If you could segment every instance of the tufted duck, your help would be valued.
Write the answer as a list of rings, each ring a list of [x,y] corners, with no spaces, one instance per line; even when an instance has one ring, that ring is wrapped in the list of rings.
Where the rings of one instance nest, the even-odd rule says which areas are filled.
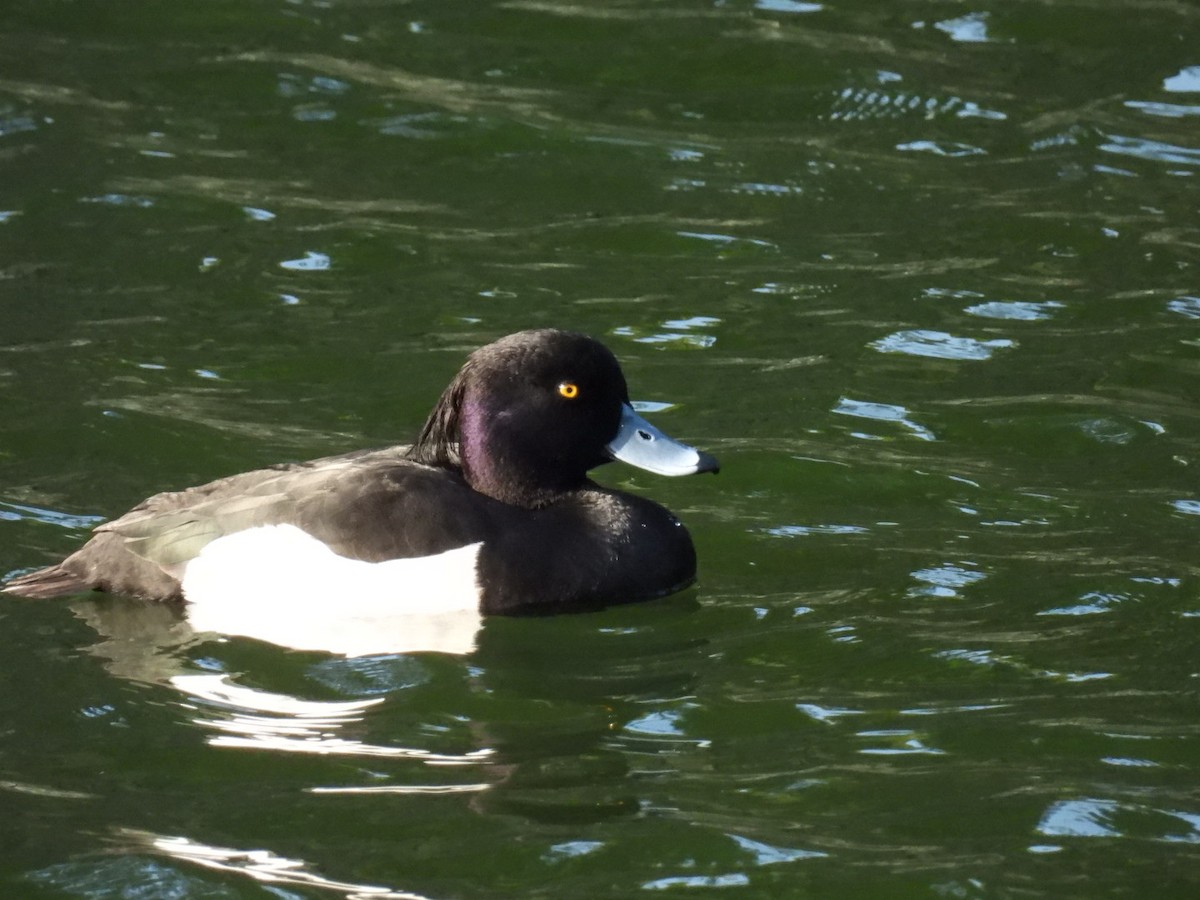
[[[151,497],[125,515],[98,527],[89,543],[57,565],[12,579],[1,590],[26,597],[53,597],[92,589],[156,600],[183,600],[193,628],[231,633],[254,633],[229,621],[254,606],[284,632],[308,607],[320,608],[333,631],[340,621],[393,622],[424,615],[539,614],[589,609],[670,594],[694,581],[696,560],[691,539],[682,524],[665,508],[640,497],[596,485],[587,471],[614,458],[665,476],[718,471],[715,458],[671,439],[634,412],[618,362],[608,349],[588,336],[549,329],[515,333],[474,352],[440,398],[414,444],[262,469]],[[294,645],[285,635],[265,639]]]

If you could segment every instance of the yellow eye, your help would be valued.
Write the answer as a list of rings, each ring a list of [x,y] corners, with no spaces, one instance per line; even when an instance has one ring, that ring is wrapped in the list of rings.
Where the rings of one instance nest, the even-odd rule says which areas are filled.
[[[576,399],[579,394],[579,388],[574,382],[564,381],[558,385],[557,389],[560,396],[567,399]]]

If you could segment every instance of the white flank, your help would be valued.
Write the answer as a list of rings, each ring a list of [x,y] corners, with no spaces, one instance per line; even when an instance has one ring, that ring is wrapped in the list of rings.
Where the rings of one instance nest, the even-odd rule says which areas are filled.
[[[186,567],[182,579],[187,618],[193,630],[251,637],[286,647],[355,656],[422,651],[462,654],[472,652],[481,622],[475,564],[481,544],[472,544],[432,556],[371,563],[336,555],[329,547],[294,525],[254,527],[210,542]]]

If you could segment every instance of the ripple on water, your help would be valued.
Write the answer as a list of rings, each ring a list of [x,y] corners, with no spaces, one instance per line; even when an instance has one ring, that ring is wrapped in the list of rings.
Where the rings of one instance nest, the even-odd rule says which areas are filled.
[[[278,265],[282,268],[293,271],[328,271],[331,267],[331,259],[329,255],[314,251],[306,251],[303,257],[281,261]]]
[[[1151,101],[1144,101],[1128,100],[1124,105],[1128,108],[1135,109],[1146,114],[1162,118],[1178,119],[1193,116],[1200,116],[1200,105],[1190,105],[1166,103]]]
[[[989,42],[994,39],[989,35],[988,22],[990,16],[989,12],[972,12],[959,17],[939,21],[933,24],[937,30],[947,34],[954,42],[975,43]]]
[[[764,529],[765,533],[778,537],[790,537],[816,535],[858,535],[870,533],[870,529],[864,526],[845,524],[814,524],[812,525],[787,525],[775,526]]]
[[[680,349],[706,349],[713,346],[717,339],[715,335],[699,330],[713,327],[722,321],[718,318],[707,316],[693,316],[688,318],[667,320],[662,322],[659,327],[666,330],[643,329],[635,326],[620,326],[610,331],[613,335],[629,338],[637,343],[664,345]]]
[[[1017,321],[1037,321],[1051,318],[1053,310],[1062,308],[1063,304],[1055,301],[1037,302],[1015,301],[990,301],[967,307],[964,311],[969,314],[981,317]]]
[[[980,147],[966,143],[928,140],[919,140],[896,145],[896,149],[905,152],[924,152],[939,156],[956,158],[980,155],[984,155],[986,151]]]
[[[1046,810],[1037,824],[1037,831],[1044,836],[1087,838],[1138,837],[1169,843],[1200,844],[1200,814],[1188,811],[1155,808],[1147,805],[1104,798],[1081,798],[1053,802]]]
[[[31,520],[68,529],[84,529],[91,528],[105,520],[103,516],[73,514],[22,504],[0,501],[0,520],[16,521]]]
[[[415,687],[428,682],[431,676],[416,655],[387,655],[345,658],[335,658],[322,661],[311,666],[308,674],[314,680],[334,690],[340,695],[350,697],[365,697],[385,695]]]
[[[1039,616],[1087,616],[1107,613],[1112,611],[1120,604],[1132,598],[1126,594],[1093,591],[1080,595],[1078,603],[1072,605],[1052,608],[1038,612]]]
[[[1190,296],[1181,296],[1168,302],[1167,308],[1173,312],[1191,319],[1200,319],[1200,297]]]
[[[824,9],[824,4],[812,2],[800,2],[800,0],[755,0],[754,4],[756,8],[767,11],[794,14],[802,14],[818,12]]]
[[[908,410],[903,406],[867,401],[862,401],[842,396],[832,411],[836,414],[885,422],[893,422],[901,426],[921,440],[932,441],[937,440],[933,432],[912,420]]]
[[[0,109],[0,137],[7,137],[24,132],[29,132],[37,130],[38,124],[32,115],[15,113],[9,106],[7,109]]]
[[[1200,66],[1187,66],[1174,75],[1165,78],[1162,85],[1163,89],[1170,92],[1195,93],[1200,93]]]
[[[986,578],[986,573],[968,569],[952,564],[945,564],[940,566],[918,570],[911,573],[912,577],[921,585],[909,588],[908,595],[912,597],[932,597],[947,599],[958,597],[960,590]]]
[[[498,121],[475,116],[469,116],[431,111],[404,114],[364,121],[363,124],[373,128],[383,135],[420,140],[441,139],[494,130],[500,126]]]
[[[1150,139],[1113,134],[1106,135],[1107,141],[1099,146],[1103,152],[1157,162],[1162,162],[1177,165],[1200,166],[1200,149],[1172,144]]]
[[[875,85],[848,86],[836,92],[828,117],[831,121],[854,121],[917,118],[932,120],[944,117],[1004,120],[1008,116],[1000,111],[983,107],[976,103],[956,96],[928,96],[902,90],[885,89]],[[900,80],[894,73],[880,72],[877,77],[882,84]]]
[[[928,330],[904,330],[886,336],[869,344],[871,348],[884,353],[898,353],[915,356],[970,361],[989,360],[997,350],[1015,347],[1017,342],[1007,339],[979,340],[967,337],[955,336],[944,332]]]

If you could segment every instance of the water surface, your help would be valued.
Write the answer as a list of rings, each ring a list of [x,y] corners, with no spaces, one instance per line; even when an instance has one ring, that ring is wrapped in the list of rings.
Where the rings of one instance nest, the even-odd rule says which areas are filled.
[[[186,633],[168,612],[115,598],[0,603],[0,894],[17,897],[1007,897],[1194,896],[1200,882],[1198,770],[1200,363],[1200,8],[1178,2],[850,3],[748,2],[251,2],[87,4],[17,0],[6,9],[0,68],[0,574],[45,564],[148,494],[265,464],[408,440],[469,350],[521,327],[566,326],[601,336],[623,360],[635,397],[658,425],[722,458],[720,477],[670,480],[609,466],[598,477],[665,502],[691,527],[703,567],[698,587],[672,599],[585,616],[487,622],[474,654],[342,658]]]

